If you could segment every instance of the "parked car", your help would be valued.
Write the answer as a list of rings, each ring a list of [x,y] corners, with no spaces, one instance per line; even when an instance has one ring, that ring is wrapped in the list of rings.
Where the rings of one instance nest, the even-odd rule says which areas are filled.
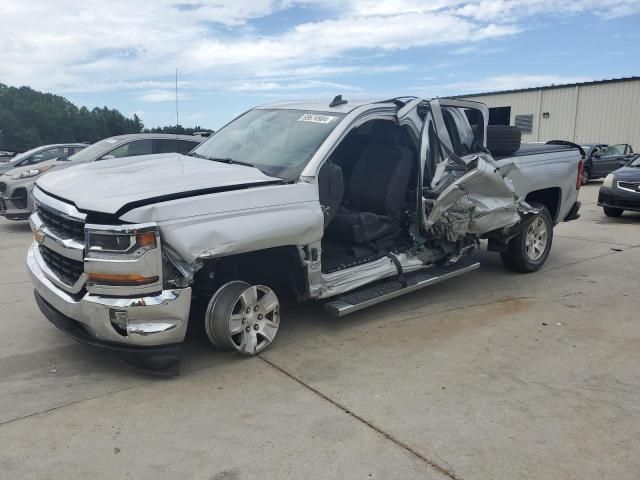
[[[65,160],[89,145],[81,143],[68,143],[66,144],[57,144],[40,146],[12,157],[6,163],[0,163],[0,174],[4,173],[15,168],[34,165],[48,160],[59,159]]]
[[[593,167],[593,161],[594,155],[598,154],[602,150],[609,146],[606,144],[583,144],[581,145],[585,153],[584,165],[582,173],[582,184],[585,186],[592,177]]]
[[[337,98],[331,104],[294,102],[256,107],[232,121],[187,155],[181,156],[178,169],[174,155],[156,156],[131,163],[127,158],[75,167],[67,172],[54,172],[39,179],[33,192],[39,207],[29,220],[36,239],[26,258],[40,309],[51,322],[77,340],[115,352],[130,365],[158,373],[176,374],[190,314],[193,322],[201,322],[213,346],[250,355],[260,353],[275,340],[281,321],[281,298],[323,300],[328,313],[341,316],[476,269],[480,265],[474,254],[482,239],[488,239],[488,250],[500,252],[506,267],[523,273],[539,270],[551,250],[554,224],[578,218],[582,149],[570,143],[520,146],[520,131],[514,127],[487,127],[488,109],[484,104],[460,100],[406,98],[353,103]]]
[[[608,175],[599,190],[598,205],[603,207],[605,215],[609,217],[620,217],[625,210],[640,212],[640,155],[636,154],[634,158],[623,166]]]
[[[164,134],[130,134],[111,137],[97,142],[89,146],[82,144],[82,149],[67,159],[57,157],[46,161],[40,160],[37,166],[27,163],[6,172],[0,178],[0,215],[10,220],[26,220],[33,210],[33,200],[31,193],[36,180],[43,173],[67,168],[82,163],[125,157],[175,152],[183,154],[188,152],[205,139],[186,135],[179,136]],[[25,161],[34,156],[30,155]]]
[[[584,170],[587,170],[589,174],[589,179],[601,178],[604,177],[632,159],[634,155],[632,146],[628,144],[617,144],[604,147],[592,153],[591,161],[587,158]]]

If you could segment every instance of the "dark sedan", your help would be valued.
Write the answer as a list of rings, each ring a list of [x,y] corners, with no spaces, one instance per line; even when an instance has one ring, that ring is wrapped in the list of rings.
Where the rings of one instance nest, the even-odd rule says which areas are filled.
[[[586,156],[583,172],[583,184],[586,183],[585,178],[591,179],[604,177],[618,168],[623,164],[628,162],[635,156],[632,146],[628,144],[607,145],[603,148],[594,148],[591,153]]]
[[[632,211],[640,211],[640,155],[636,155],[634,159],[619,169],[607,175],[599,192],[598,205],[603,207],[605,215],[612,217],[620,217],[625,210]]]

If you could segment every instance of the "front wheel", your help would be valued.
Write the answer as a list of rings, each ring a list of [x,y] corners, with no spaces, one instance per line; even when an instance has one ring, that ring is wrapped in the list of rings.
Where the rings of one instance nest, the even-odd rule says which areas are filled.
[[[586,185],[589,181],[590,177],[590,170],[588,167],[584,167],[582,171],[581,178],[581,183],[582,185]]]
[[[263,285],[253,285],[240,281],[233,281],[224,285],[214,294],[209,303],[205,316],[205,329],[208,337],[214,346],[220,349],[233,349],[242,354],[251,356],[260,353],[272,343],[278,331],[280,322],[280,306],[278,298],[273,290]]]
[[[618,208],[607,207],[603,207],[604,212],[607,217],[618,218],[622,216],[623,212],[623,210]]]
[[[539,205],[532,205],[540,210],[539,214],[532,218],[522,231],[508,243],[508,251],[501,254],[502,260],[505,266],[514,271],[524,273],[528,273],[536,271],[540,269],[547,259],[552,245],[553,235],[553,224],[550,213],[546,207]]]

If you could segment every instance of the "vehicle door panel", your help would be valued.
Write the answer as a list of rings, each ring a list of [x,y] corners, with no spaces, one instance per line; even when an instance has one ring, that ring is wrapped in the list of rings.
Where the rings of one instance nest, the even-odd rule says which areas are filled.
[[[430,168],[434,173],[432,178],[424,177],[427,181],[423,190],[423,231],[446,236],[448,240],[455,241],[469,233],[478,235],[516,224],[521,220],[520,211],[531,211],[530,207],[516,197],[512,181],[505,175],[510,169],[517,168],[513,162],[499,166],[483,147],[486,143],[486,131],[488,112],[484,105],[454,100],[436,100],[430,102],[421,137],[422,175],[429,172],[428,161],[437,163]],[[472,128],[467,118],[469,109],[479,112],[481,120]],[[436,144],[439,148],[437,152],[432,151]]]
[[[624,160],[627,146],[626,144],[616,144],[608,147],[600,152],[599,156],[593,158],[594,176],[605,176],[620,167],[620,163]]]

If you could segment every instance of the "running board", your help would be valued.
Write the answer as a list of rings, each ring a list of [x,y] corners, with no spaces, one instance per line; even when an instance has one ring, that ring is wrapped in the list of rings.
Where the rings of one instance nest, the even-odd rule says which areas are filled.
[[[441,267],[433,266],[427,269],[405,275],[406,285],[405,287],[395,278],[379,284],[342,295],[324,304],[325,311],[334,316],[341,317],[368,307],[441,282],[479,268],[480,264],[475,257],[463,257],[456,263]]]

